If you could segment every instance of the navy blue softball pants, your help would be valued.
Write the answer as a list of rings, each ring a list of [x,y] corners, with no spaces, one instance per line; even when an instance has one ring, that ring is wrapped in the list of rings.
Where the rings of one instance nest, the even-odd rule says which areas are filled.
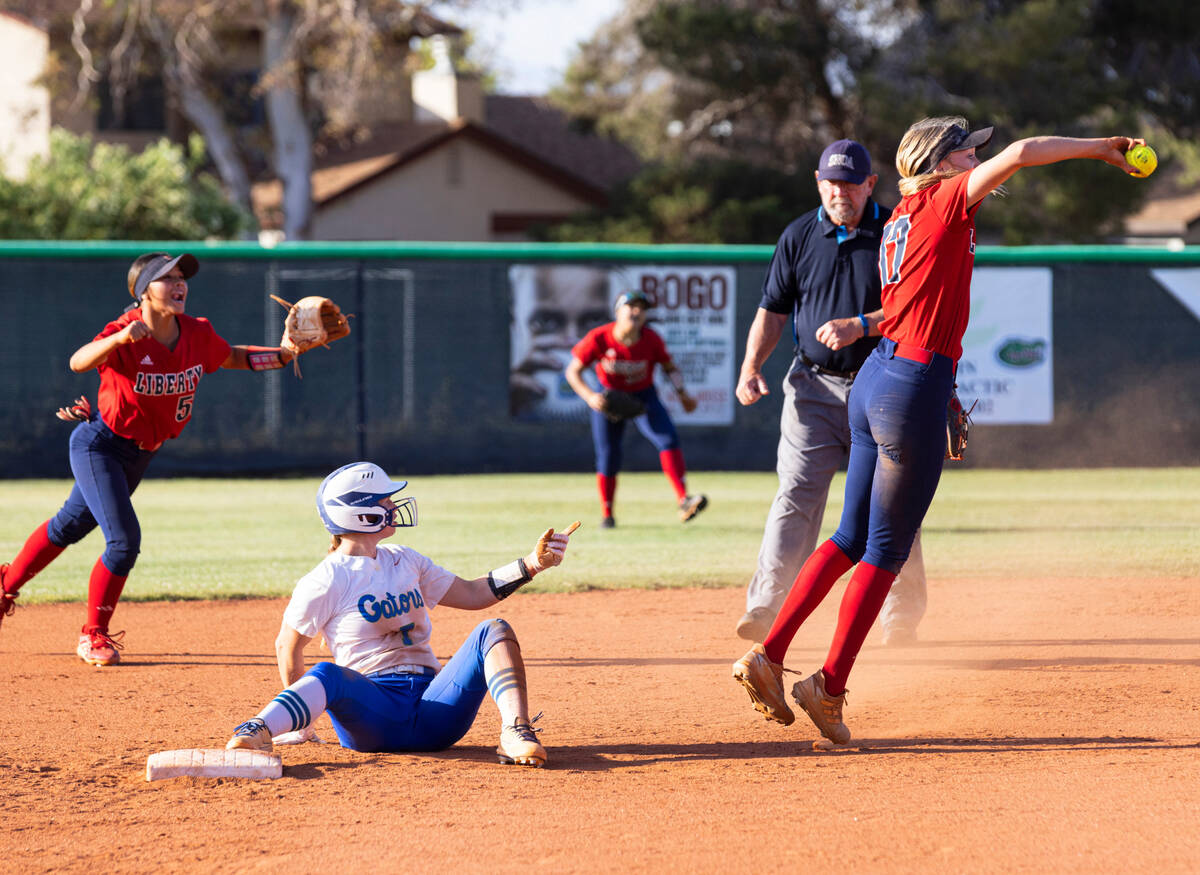
[[[99,525],[106,541],[101,561],[113,575],[124,577],[130,573],[140,550],[141,532],[131,498],[155,453],[140,449],[135,441],[117,435],[96,415],[92,420],[80,424],[72,432],[69,443],[70,464],[75,482],[69,497],[47,526],[48,539],[57,546],[66,547],[78,542]]]
[[[326,693],[326,707],[341,745],[358,751],[435,751],[450,747],[467,733],[474,721],[487,690],[483,659],[491,647],[503,640],[515,640],[510,626],[502,619],[490,619],[479,624],[437,675],[403,674],[378,674],[367,676],[329,662],[320,663],[306,673],[318,677]]]
[[[896,343],[884,337],[858,373],[848,398],[851,441],[842,518],[831,540],[848,557],[898,574],[908,556],[914,539],[933,498],[944,463],[946,443],[946,408],[953,385],[955,365],[951,359],[936,353],[928,364],[895,356]]]
[[[633,420],[638,430],[655,446],[659,453],[678,448],[680,443],[676,429],[653,384],[646,389],[631,394],[642,400],[646,408],[646,412]],[[595,410],[590,410],[590,422],[595,453],[597,473],[612,477],[621,470],[623,459],[622,439],[625,431],[626,421],[614,422]]]

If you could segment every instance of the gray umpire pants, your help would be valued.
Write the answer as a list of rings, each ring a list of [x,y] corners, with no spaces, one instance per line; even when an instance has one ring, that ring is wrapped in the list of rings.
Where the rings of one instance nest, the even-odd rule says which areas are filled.
[[[781,417],[781,433],[777,454],[779,487],[767,517],[756,570],[747,588],[747,611],[762,607],[777,615],[803,564],[815,550],[833,477],[848,455],[851,443],[846,400],[853,380],[813,373],[797,357],[784,383],[784,402]],[[908,559],[892,587],[879,616],[884,629],[916,629],[926,610],[926,583],[919,531]]]

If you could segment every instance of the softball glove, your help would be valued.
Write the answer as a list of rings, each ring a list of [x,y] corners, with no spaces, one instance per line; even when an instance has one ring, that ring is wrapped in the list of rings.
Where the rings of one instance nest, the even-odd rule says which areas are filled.
[[[271,294],[273,299],[288,309],[280,346],[296,357],[318,346],[326,346],[330,343],[348,335],[350,331],[349,322],[336,303],[322,296],[308,296],[293,304]],[[298,359],[293,359],[298,374]]]
[[[956,387],[952,390],[947,407],[947,445],[945,459],[950,460],[961,461],[964,457],[965,447],[967,442],[970,423],[970,415],[978,401],[974,402],[970,409],[964,409],[957,395]]]
[[[631,394],[617,390],[605,389],[603,393],[603,415],[613,422],[619,422],[637,417],[645,413],[645,405],[642,400]]]

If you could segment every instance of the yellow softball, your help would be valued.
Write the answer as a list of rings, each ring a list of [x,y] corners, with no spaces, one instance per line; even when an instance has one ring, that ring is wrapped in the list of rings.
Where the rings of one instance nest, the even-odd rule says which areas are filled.
[[[1149,145],[1136,145],[1126,152],[1125,156],[1128,163],[1137,169],[1131,175],[1141,178],[1147,177],[1153,173],[1157,166],[1157,155]]]

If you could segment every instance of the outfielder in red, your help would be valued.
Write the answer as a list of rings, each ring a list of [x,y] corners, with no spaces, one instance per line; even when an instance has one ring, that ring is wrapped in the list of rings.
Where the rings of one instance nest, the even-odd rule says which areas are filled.
[[[139,256],[128,270],[127,285],[135,304],[71,356],[70,369],[80,374],[97,368],[101,380],[95,414],[84,396],[58,414],[60,418],[81,421],[70,437],[69,454],[75,485],[59,513],[35,529],[11,563],[0,566],[0,620],[13,613],[18,590],[66,549],[100,525],[106,546],[90,575],[86,624],[82,627],[76,653],[86,663],[102,666],[118,663],[124,632],[109,633],[111,617],[140,549],[141,531],[130,499],[152,458],[165,441],[177,437],[189,421],[201,378],[221,368],[268,370],[281,367],[293,357],[284,349],[229,345],[205,319],[184,315],[189,279],[200,269],[196,257],[155,252]]]
[[[1099,159],[1132,174],[1124,152],[1143,140],[1120,137],[1093,139],[1038,137],[1017,141],[982,164],[974,152],[991,140],[991,127],[971,132],[964,118],[932,118],[915,123],[903,137],[896,156],[902,198],[884,229],[880,251],[883,318],[879,326],[884,337],[860,370],[849,396],[851,439],[843,513],[838,530],[808,558],[765,640],[733,665],[733,674],[765,718],[789,725],[795,719],[782,688],[782,661],[797,630],[847,570],[855,568],[841,603],[834,638],[822,669],[793,686],[792,695],[828,743],[845,745],[852,736],[842,717],[848,675],[935,494],[945,455],[946,409],[968,319],[975,244],[975,214],[981,202],[1019,169],[1077,158]]]
[[[654,386],[654,368],[660,365],[674,387],[685,411],[693,411],[698,403],[686,392],[682,374],[672,359],[660,335],[645,325],[651,302],[643,292],[636,290],[620,295],[615,306],[616,320],[591,330],[572,350],[572,359],[565,372],[566,380],[590,408],[590,420],[596,460],[597,481],[602,505],[602,527],[614,528],[613,508],[618,474],[622,463],[622,443],[626,420],[609,420],[605,413],[603,393],[593,390],[583,378],[584,369],[594,363],[596,377],[604,388],[624,392],[637,397],[644,405],[646,411],[632,420],[638,429],[658,449],[661,468],[675,490],[680,520],[687,523],[708,505],[705,495],[688,495],[686,488],[686,469],[677,431]]]

